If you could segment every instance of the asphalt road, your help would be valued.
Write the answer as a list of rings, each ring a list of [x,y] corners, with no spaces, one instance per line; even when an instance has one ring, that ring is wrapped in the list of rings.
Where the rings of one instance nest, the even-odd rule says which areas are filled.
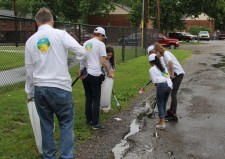
[[[191,159],[225,159],[225,88],[225,62],[224,64],[225,56],[225,41],[210,41],[203,45],[191,46],[182,45],[182,49],[189,49],[193,50],[193,54],[183,65],[186,72],[185,76],[178,93],[178,109],[179,123],[167,123],[167,129],[164,131],[156,130],[154,127],[155,123],[158,119],[158,117],[151,119],[146,119],[146,126],[138,133],[130,137],[129,143],[130,147],[123,158],[126,159]],[[220,66],[219,65],[224,67],[217,68],[213,66]],[[153,134],[157,132],[158,138]]]

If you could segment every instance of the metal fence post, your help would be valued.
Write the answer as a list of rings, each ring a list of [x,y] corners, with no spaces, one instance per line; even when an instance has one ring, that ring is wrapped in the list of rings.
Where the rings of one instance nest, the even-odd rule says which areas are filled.
[[[16,35],[15,40],[15,44],[17,48],[18,46],[18,27],[17,22],[18,24],[17,11],[16,4],[16,0],[14,0],[14,8],[15,22],[15,37]]]
[[[126,61],[125,60],[125,46],[124,33],[124,29],[122,29],[122,62]]]
[[[137,56],[137,45],[140,45],[138,44],[137,33],[138,35],[137,31],[137,27],[135,27],[135,59]]]

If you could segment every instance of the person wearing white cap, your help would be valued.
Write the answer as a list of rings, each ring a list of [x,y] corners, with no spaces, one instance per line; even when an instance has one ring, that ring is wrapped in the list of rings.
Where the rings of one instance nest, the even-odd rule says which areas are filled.
[[[155,43],[155,49],[158,57],[162,58],[163,63],[164,61],[165,66],[168,70],[170,75],[170,77],[173,83],[173,88],[171,92],[171,102],[170,109],[167,110],[167,114],[166,119],[169,121],[173,121],[178,122],[177,111],[177,94],[178,90],[183,78],[185,73],[182,67],[179,62],[173,54],[165,49],[163,46],[158,43]]]
[[[160,120],[159,121],[156,125],[156,128],[159,129],[165,129],[166,127],[165,121],[166,111],[166,106],[172,87],[172,82],[170,78],[169,74],[166,68],[162,65],[160,60],[157,56],[156,54],[150,54],[148,58],[149,60],[150,65],[152,66],[149,70],[150,78],[151,76],[152,83],[154,83],[156,87],[156,95],[157,101],[158,115]]]
[[[150,45],[147,49],[148,56],[149,55],[153,53],[155,53],[154,46],[155,45]]]
[[[107,76],[112,78],[112,74],[109,69],[107,63],[106,45],[102,42],[106,37],[105,31],[102,27],[98,27],[94,29],[93,38],[87,41],[83,44],[86,50],[88,55],[85,61],[80,62],[80,70],[83,70],[86,66],[87,74],[85,77],[82,77],[82,81],[85,92],[86,101],[85,103],[85,107],[86,123],[91,126],[94,130],[99,129],[103,129],[104,127],[103,125],[99,123],[100,98],[101,93],[101,89],[102,77],[104,77],[102,70],[102,66],[104,68],[107,74]]]

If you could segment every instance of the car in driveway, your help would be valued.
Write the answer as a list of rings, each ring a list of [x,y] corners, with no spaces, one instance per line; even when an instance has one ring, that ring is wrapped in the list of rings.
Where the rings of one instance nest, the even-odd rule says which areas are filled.
[[[219,40],[221,40],[225,39],[225,32],[221,31],[220,30],[218,37]]]
[[[182,32],[188,36],[192,37],[193,40],[197,40],[197,35],[194,35],[188,32]]]
[[[209,41],[210,40],[210,36],[208,31],[200,31],[198,35],[198,39],[199,41],[202,40],[208,40]]]
[[[126,45],[130,45],[137,46],[141,44],[141,33],[137,32],[139,33],[133,33],[125,37],[124,38],[124,42],[122,38],[118,39],[118,44],[120,45],[125,44]]]
[[[174,33],[169,33],[169,38],[179,39],[177,40],[182,41],[187,41],[188,42],[193,40],[193,37],[185,34],[186,33],[180,32],[176,32]]]
[[[158,43],[165,47],[168,47],[170,49],[177,49],[175,48],[179,47],[180,43],[179,45],[179,40],[177,39],[170,38],[166,38],[163,34],[159,34],[159,38]]]

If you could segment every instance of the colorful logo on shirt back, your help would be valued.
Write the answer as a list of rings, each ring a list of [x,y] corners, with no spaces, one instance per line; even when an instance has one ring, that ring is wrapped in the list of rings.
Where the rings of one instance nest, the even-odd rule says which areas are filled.
[[[164,71],[160,73],[165,77],[168,77],[169,76],[168,72]]]
[[[92,43],[88,43],[85,45],[85,49],[88,51],[90,51],[92,49],[93,45]]]
[[[50,47],[50,43],[49,39],[45,37],[46,38],[42,38],[38,40],[37,45],[38,49],[43,53],[45,53],[49,51]]]

